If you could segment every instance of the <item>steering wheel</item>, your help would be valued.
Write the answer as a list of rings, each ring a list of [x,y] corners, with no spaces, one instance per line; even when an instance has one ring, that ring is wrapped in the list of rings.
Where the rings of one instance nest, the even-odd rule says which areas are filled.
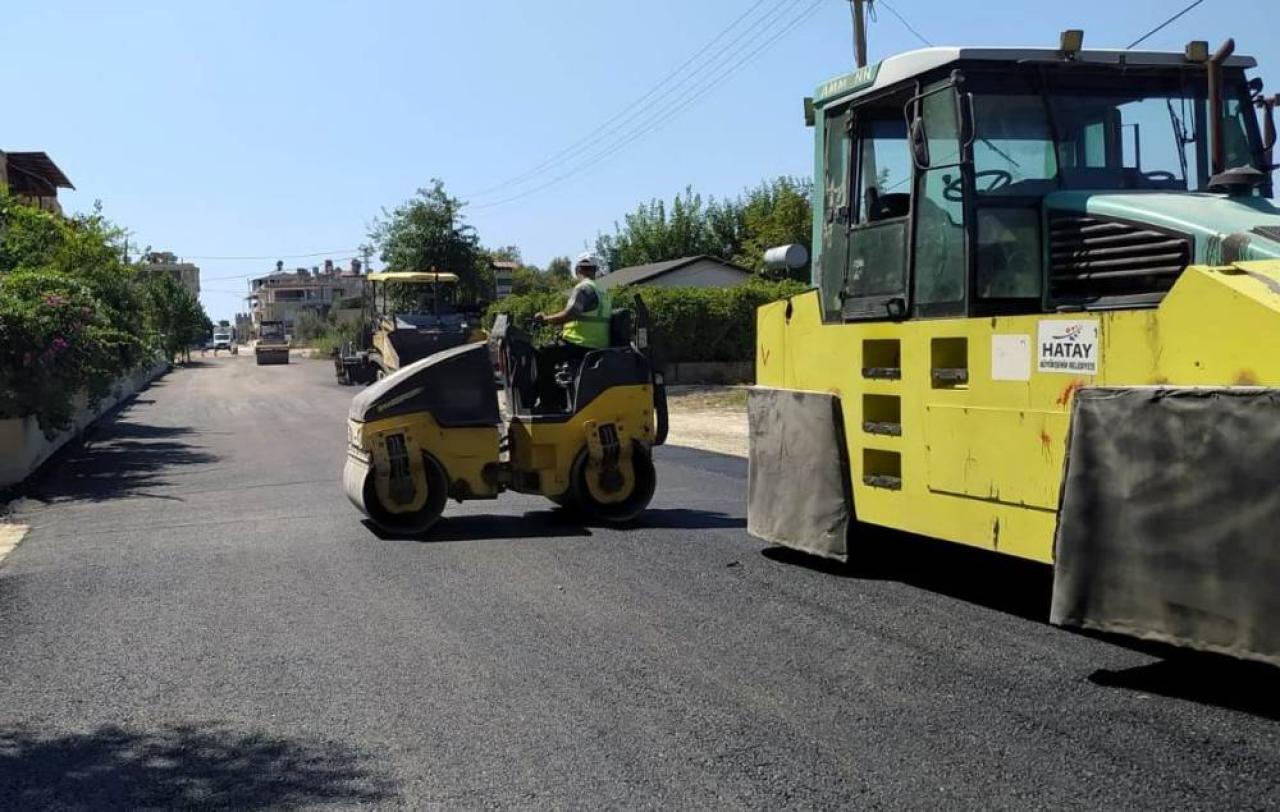
[[[991,169],[975,172],[974,177],[976,186],[980,192],[991,192],[1009,186],[1013,181],[1013,176],[1010,172],[1000,169]],[[950,202],[963,202],[962,174],[953,178],[947,178],[943,193],[944,199]],[[991,181],[986,187],[982,189],[978,181],[989,177]]]

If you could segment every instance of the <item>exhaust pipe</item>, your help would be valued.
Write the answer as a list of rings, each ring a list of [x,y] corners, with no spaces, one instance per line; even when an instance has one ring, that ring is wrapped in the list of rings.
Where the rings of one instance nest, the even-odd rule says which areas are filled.
[[[1234,53],[1235,45],[1233,38],[1228,38],[1210,58],[1207,64],[1208,94],[1208,112],[1210,121],[1211,175],[1217,176],[1226,170],[1226,159],[1223,127],[1224,123],[1224,104],[1222,90],[1222,65]]]

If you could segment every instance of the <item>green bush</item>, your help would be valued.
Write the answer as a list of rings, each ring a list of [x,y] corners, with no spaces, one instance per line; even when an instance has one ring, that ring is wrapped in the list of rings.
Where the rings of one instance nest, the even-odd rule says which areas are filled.
[[[65,427],[74,414],[77,395],[84,393],[93,404],[106,393],[113,382],[142,364],[152,363],[202,335],[207,321],[196,299],[167,275],[141,280],[136,270],[121,259],[123,232],[105,220],[99,211],[67,218],[29,206],[0,190],[0,418],[35,416],[48,434]]]
[[[128,369],[128,361],[140,354],[137,338],[112,326],[88,286],[69,276],[49,271],[17,271],[6,274],[0,289],[0,418],[36,414],[46,431],[66,426],[74,411],[74,397],[83,390],[94,403],[104,395],[115,378]]]
[[[755,311],[761,305],[797,294],[806,288],[802,283],[789,280],[777,281],[754,279],[745,284],[728,288],[669,288],[649,287],[625,288],[614,293],[614,308],[632,307],[634,297],[639,295],[650,312],[651,337],[660,358],[665,362],[721,362],[750,361],[755,355]],[[527,328],[536,312],[558,312],[564,305],[565,293],[539,293],[509,297],[490,306],[486,325],[501,311],[510,314],[517,325]],[[554,336],[555,328],[542,328],[535,336],[536,341],[548,341]]]

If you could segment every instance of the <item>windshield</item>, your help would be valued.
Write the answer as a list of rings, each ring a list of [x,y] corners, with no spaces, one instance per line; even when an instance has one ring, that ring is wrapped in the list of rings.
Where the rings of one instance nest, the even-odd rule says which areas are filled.
[[[1042,195],[1056,189],[1150,189],[1192,191],[1206,188],[1209,178],[1207,109],[1204,74],[1200,71],[1163,77],[1076,75],[1074,71],[1062,71],[1045,79],[1043,95],[1027,85],[1012,86],[1006,81],[974,93],[974,165],[979,193],[990,195]],[[1253,153],[1242,75],[1238,73],[1226,82],[1224,135],[1227,167],[1251,165]]]

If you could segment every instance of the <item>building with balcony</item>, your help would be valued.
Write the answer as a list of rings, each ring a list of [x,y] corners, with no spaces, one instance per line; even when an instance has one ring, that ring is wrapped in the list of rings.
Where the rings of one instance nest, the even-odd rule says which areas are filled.
[[[364,282],[363,270],[358,260],[352,260],[349,268],[338,270],[331,261],[326,260],[324,267],[301,268],[291,271],[283,271],[283,263],[278,262],[276,272],[250,280],[250,294],[246,297],[250,320],[255,331],[263,321],[284,321],[287,333],[291,331],[298,316],[307,310],[323,316],[333,311],[359,312],[361,305]]]
[[[57,198],[58,188],[75,189],[69,179],[44,152],[0,152],[0,182],[10,193],[24,202],[61,214],[63,209]]]
[[[198,298],[200,293],[200,271],[199,267],[189,262],[184,262],[171,252],[152,252],[144,255],[142,264],[139,269],[141,273],[147,274],[166,273],[172,276],[194,296]]]

